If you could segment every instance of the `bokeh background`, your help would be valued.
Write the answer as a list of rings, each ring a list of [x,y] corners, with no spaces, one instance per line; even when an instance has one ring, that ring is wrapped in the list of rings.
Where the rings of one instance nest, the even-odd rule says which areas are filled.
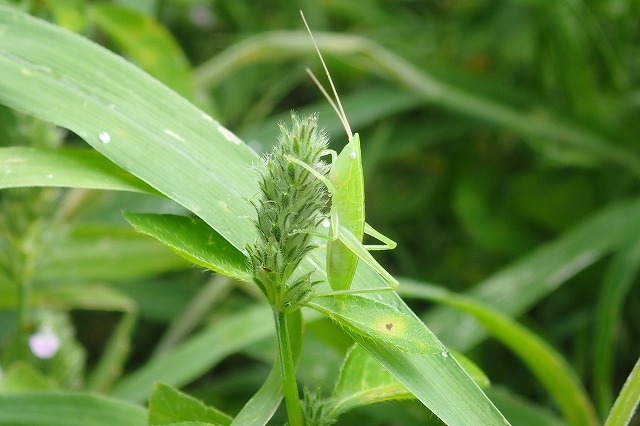
[[[397,249],[375,255],[395,276],[437,284],[457,292],[469,292],[502,271],[528,261],[534,270],[553,263],[555,269],[526,288],[546,287],[535,297],[514,295],[508,304],[519,305],[515,318],[559,350],[574,368],[603,415],[640,354],[640,292],[636,277],[640,259],[640,218],[635,218],[640,172],[640,3],[632,0],[518,0],[270,1],[47,1],[7,2],[86,36],[129,59],[205,110],[258,152],[268,152],[276,140],[279,122],[287,122],[291,109],[303,113],[318,112],[336,151],[346,143],[345,132],[325,99],[304,71],[307,66],[326,82],[299,15],[303,10],[324,54],[353,129],[361,135],[366,185],[367,221],[398,243]],[[123,297],[112,306],[134,306],[138,319],[126,372],[145,364],[155,351],[167,350],[200,324],[221,318],[252,300],[252,291],[190,267],[126,227],[121,210],[181,212],[177,206],[150,196],[79,191],[22,190],[1,192],[6,235],[22,235],[36,223],[55,224],[45,240],[56,254],[45,256],[49,280],[94,281]],[[267,344],[250,347],[229,358],[189,387],[188,392],[232,411],[239,408],[266,375],[271,348]],[[540,385],[510,351],[489,338],[463,348],[503,393],[500,398],[522,398],[542,410],[555,410]],[[123,317],[120,309],[95,310],[88,302],[58,309],[89,367],[97,362],[108,338]],[[80,138],[3,108],[4,131],[15,144],[82,147]],[[384,425],[426,421],[418,406],[409,403],[370,407],[343,422],[375,418]],[[303,379],[332,382],[331,367],[321,367],[320,360],[334,359],[339,366],[340,351],[310,343],[311,360],[301,366]],[[166,336],[205,290],[209,301],[178,338]],[[433,304],[409,301],[427,321],[435,317]],[[322,340],[330,325],[321,322],[310,329],[311,339]],[[455,347],[454,322],[436,332]],[[530,259],[550,247],[556,247],[552,258]],[[11,314],[3,314],[5,337],[11,334]],[[331,333],[335,349],[348,347]]]

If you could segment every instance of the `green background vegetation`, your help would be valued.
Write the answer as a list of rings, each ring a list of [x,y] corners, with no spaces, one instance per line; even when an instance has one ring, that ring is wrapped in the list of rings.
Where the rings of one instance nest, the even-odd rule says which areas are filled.
[[[317,36],[353,129],[361,134],[365,177],[367,221],[399,244],[396,250],[375,255],[400,282],[410,305],[446,345],[467,355],[493,382],[487,393],[513,424],[532,424],[536,415],[553,425],[559,409],[541,379],[525,367],[527,345],[499,343],[464,315],[432,302],[439,296],[420,296],[428,281],[453,292],[467,293],[513,318],[560,353],[578,376],[603,421],[613,402],[640,353],[640,292],[636,277],[640,261],[639,151],[640,5],[632,0],[588,1],[291,1],[198,1],[91,2],[71,1],[7,2],[81,34],[122,55],[210,114],[258,152],[269,152],[277,137],[279,121],[287,121],[291,110],[319,113],[337,151],[347,142],[339,121],[303,70],[307,67],[322,75],[297,11],[302,9]],[[253,305],[256,295],[246,286],[195,269],[125,224],[121,211],[186,212],[174,203],[148,194],[49,189],[7,189],[0,192],[4,276],[0,288],[0,342],[11,342],[16,326],[13,268],[36,258],[37,275],[44,277],[35,287],[31,301],[39,316],[54,315],[56,327],[69,332],[63,348],[74,367],[27,359],[63,388],[101,390],[135,401],[145,400],[151,389],[126,375],[148,365],[155,355],[170,352],[194,330],[210,330],[203,325],[224,322],[254,327],[251,336],[219,350],[216,361],[207,360],[200,374],[171,383],[226,412],[235,414],[265,379],[275,350],[265,331],[248,310],[246,320],[234,313]],[[325,320],[309,324],[298,373],[301,383],[331,385],[350,339]],[[0,113],[0,145],[86,148],[81,138],[2,106]],[[381,424],[435,424],[439,422],[416,402],[396,402],[364,408],[342,417],[343,424],[374,419]],[[19,350],[6,343],[0,353],[3,360],[21,358]],[[105,362],[105,347],[114,354]]]

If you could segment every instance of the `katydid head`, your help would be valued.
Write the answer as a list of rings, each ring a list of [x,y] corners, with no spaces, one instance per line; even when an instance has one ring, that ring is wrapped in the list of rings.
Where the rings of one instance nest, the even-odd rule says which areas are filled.
[[[335,100],[335,102],[309,68],[305,69],[311,78],[328,101],[338,116],[347,134],[350,143],[352,141],[354,136],[352,132],[338,94],[328,69],[315,39],[307,23],[302,11],[300,11],[303,22],[309,34],[322,65],[331,87]]]

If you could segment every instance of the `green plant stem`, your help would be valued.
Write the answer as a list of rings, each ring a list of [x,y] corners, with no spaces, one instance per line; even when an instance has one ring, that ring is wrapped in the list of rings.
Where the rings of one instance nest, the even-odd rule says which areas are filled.
[[[286,313],[273,309],[275,321],[279,356],[284,388],[284,395],[289,423],[289,426],[298,426],[303,424],[303,419],[298,390],[295,375],[295,370],[287,322],[287,317]]]
[[[18,289],[18,305],[17,309],[18,321],[18,326],[17,337],[20,349],[20,357],[26,356],[27,344],[31,327],[29,315],[30,300],[32,287],[33,255],[29,248],[30,244],[23,242],[21,244],[21,249],[23,253],[22,258],[22,262],[19,266],[19,271],[16,276],[16,282]]]
[[[29,325],[28,311],[29,303],[29,299],[31,287],[29,281],[25,279],[18,282],[18,313],[17,311],[18,319],[18,339],[21,345],[28,340],[27,332]]]

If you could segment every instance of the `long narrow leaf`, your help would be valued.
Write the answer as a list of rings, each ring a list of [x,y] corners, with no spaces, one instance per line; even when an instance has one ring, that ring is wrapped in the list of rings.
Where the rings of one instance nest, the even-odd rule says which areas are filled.
[[[402,284],[402,291],[405,296],[423,298],[429,300],[434,300],[454,307],[472,315],[494,336],[518,355],[545,387],[562,410],[568,422],[575,426],[597,425],[599,423],[594,409],[576,373],[561,355],[535,334],[499,312],[469,298],[451,293],[442,288],[412,282],[405,280]]]
[[[0,148],[0,162],[3,166],[0,170],[0,189],[15,187],[40,186],[85,188],[157,193],[153,188],[123,170],[94,151],[90,150],[77,150],[22,147]]]
[[[378,44],[359,36],[324,33],[316,33],[314,37],[324,54],[357,55],[361,65],[369,67],[372,72],[397,82],[406,87],[411,92],[421,96],[424,102],[436,104],[463,114],[479,118],[489,123],[510,129],[524,137],[537,137],[596,154],[599,158],[620,164],[636,175],[640,175],[640,157],[602,136],[575,124],[558,118],[553,112],[540,110],[535,114],[502,104],[494,100],[456,88],[419,69],[408,61]],[[261,34],[237,44],[199,67],[194,73],[196,85],[206,87],[220,82],[227,73],[233,72],[250,61],[264,61],[308,54],[311,49],[306,33],[281,31]]]
[[[617,246],[625,243],[630,235],[640,231],[640,200],[631,200],[616,204],[597,213],[557,240],[540,247],[476,285],[468,294],[479,301],[493,307],[510,316],[516,316],[524,312],[537,302],[560,286],[573,276],[601,258]],[[486,337],[486,333],[476,320],[452,309],[442,307],[434,310],[423,318],[426,324],[447,344],[461,351],[467,350]]]
[[[251,282],[251,275],[247,257],[238,250],[199,218],[191,218],[183,216],[166,214],[161,215],[155,214],[141,214],[125,213],[125,218],[138,230],[146,234],[157,238],[160,242],[191,262],[216,272],[247,282]]]
[[[146,399],[154,382],[161,381],[172,386],[179,387],[192,381],[203,374],[226,356],[273,333],[273,325],[271,319],[271,311],[265,306],[251,308],[227,317],[225,321],[208,327],[184,342],[173,351],[163,356],[150,361],[138,370],[132,373],[116,384],[110,393],[116,396],[135,401],[142,401]]]
[[[640,357],[627,379],[620,393],[617,398],[611,411],[605,423],[605,426],[627,426],[632,419],[640,402]]]
[[[332,393],[332,407],[331,412],[337,416],[359,406],[385,401],[400,399],[413,398],[412,394],[387,371],[382,368],[379,363],[375,362],[371,356],[358,346],[353,346],[348,352],[343,366],[342,366],[339,379]]]
[[[0,396],[0,424],[7,425],[52,426],[110,426],[119,425],[146,426],[146,410],[139,406],[122,401],[95,395],[61,392],[48,392],[46,393],[28,393]]]
[[[161,426],[190,421],[196,421],[203,422],[225,426],[231,424],[232,419],[224,413],[212,407],[207,406],[200,401],[188,395],[162,383],[156,383],[151,394],[149,402],[149,420],[148,422],[150,426]]]
[[[599,408],[601,413],[606,413],[613,403],[613,395],[612,391],[613,383],[614,360],[616,351],[616,344],[615,337],[620,325],[625,296],[637,277],[640,266],[640,240],[635,238],[616,254],[608,271],[598,297],[595,317],[593,346],[594,358],[594,386],[598,400]]]

